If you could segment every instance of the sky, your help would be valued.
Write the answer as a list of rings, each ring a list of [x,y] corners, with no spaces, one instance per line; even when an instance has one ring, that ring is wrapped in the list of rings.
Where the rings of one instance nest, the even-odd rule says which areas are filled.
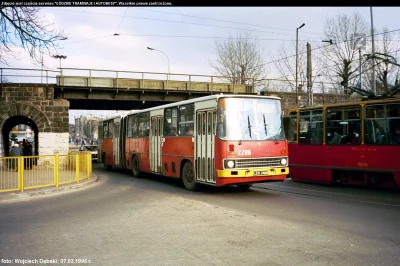
[[[323,45],[324,35],[324,25],[327,18],[332,18],[340,14],[351,14],[358,11],[370,26],[371,18],[370,7],[203,7],[94,7],[69,7],[41,7],[41,14],[45,20],[53,23],[55,28],[64,30],[69,39],[60,42],[62,49],[57,53],[68,57],[61,61],[62,68],[76,68],[149,72],[165,72],[176,73],[206,75],[218,75],[209,62],[216,61],[215,41],[222,40],[241,31],[249,31],[259,42],[267,63],[271,78],[277,75],[271,62],[277,55],[282,46],[294,43],[296,36],[296,28],[305,23],[304,27],[299,30],[299,46],[305,46],[308,41],[313,48]],[[399,19],[400,7],[373,7],[373,27],[379,31],[385,26],[390,30],[400,29]],[[31,63],[27,52],[20,51],[15,58],[9,58],[10,68],[41,68]],[[44,55],[44,68],[56,70],[60,66],[60,60]],[[70,110],[70,122],[74,122],[74,117],[87,113],[96,115],[105,111],[84,111]],[[87,75],[87,71],[70,71],[79,75]],[[147,50],[147,47],[151,47],[163,52]]]

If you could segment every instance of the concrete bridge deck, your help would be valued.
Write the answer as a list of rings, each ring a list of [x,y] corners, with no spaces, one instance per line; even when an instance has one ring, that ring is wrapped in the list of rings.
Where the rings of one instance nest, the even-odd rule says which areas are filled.
[[[236,78],[232,77],[213,76],[186,74],[146,72],[122,71],[88,69],[63,68],[60,75],[56,75],[56,85],[62,87],[109,88],[120,90],[133,90],[156,91],[175,91],[198,92],[225,93],[244,93],[242,94],[254,93],[254,85],[252,80],[246,80],[248,84],[235,84],[235,82],[222,82],[228,80],[235,81]],[[70,74],[68,73],[79,71],[82,75]],[[94,75],[101,72],[101,75]]]

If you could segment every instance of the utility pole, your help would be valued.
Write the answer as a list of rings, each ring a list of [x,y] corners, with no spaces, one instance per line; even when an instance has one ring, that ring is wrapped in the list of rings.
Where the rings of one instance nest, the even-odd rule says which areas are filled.
[[[359,49],[359,60],[360,76],[360,89],[362,89],[362,59],[361,50],[361,46]]]
[[[302,28],[304,25],[305,27],[305,23],[303,23],[300,27],[296,28],[296,65],[296,69],[295,73],[296,73],[295,81],[296,99],[296,103],[298,103],[298,30]]]
[[[313,104],[313,100],[312,83],[312,70],[311,51],[311,46],[308,42],[307,44],[307,106],[312,106]]]
[[[372,65],[373,63],[372,70],[372,94],[373,92],[376,96],[376,88],[375,71],[375,54],[374,41],[374,37],[373,20],[373,16],[372,7],[370,7],[371,21],[371,29],[372,47]]]

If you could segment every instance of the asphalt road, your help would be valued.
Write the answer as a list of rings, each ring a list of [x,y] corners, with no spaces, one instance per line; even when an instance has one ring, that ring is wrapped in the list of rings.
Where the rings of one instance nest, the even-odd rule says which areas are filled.
[[[51,265],[59,264],[98,265],[350,265],[400,265],[400,193],[352,188],[334,187],[297,183],[288,180],[282,183],[259,184],[247,192],[239,192],[236,187],[216,188],[204,188],[199,192],[187,192],[180,183],[174,180],[152,176],[135,180],[125,171],[106,171],[95,165],[94,170],[100,177],[100,181],[95,184],[58,195],[35,197],[30,200],[0,203],[0,264],[31,262],[38,265],[47,262]]]

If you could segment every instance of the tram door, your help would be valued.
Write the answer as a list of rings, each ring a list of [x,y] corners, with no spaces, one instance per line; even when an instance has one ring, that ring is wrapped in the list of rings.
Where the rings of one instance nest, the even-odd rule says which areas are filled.
[[[162,173],[162,169],[161,152],[162,143],[163,117],[161,116],[157,116],[155,117],[151,117],[151,123],[150,128],[151,126],[150,143],[150,168],[152,172],[158,173]]]
[[[195,158],[196,170],[196,180],[200,182],[211,183],[216,183],[215,174],[215,148],[214,144],[215,136],[216,114],[216,110],[201,110],[197,111],[196,118],[196,154]]]

